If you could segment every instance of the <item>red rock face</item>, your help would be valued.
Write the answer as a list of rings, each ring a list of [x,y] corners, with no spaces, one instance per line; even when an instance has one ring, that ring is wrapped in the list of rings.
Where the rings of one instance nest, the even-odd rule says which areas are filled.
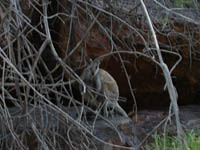
[[[199,54],[194,51],[191,51],[190,46],[191,42],[188,40],[191,32],[195,32],[192,40],[193,42],[199,39],[199,29],[194,25],[189,23],[184,25],[172,19],[173,23],[168,32],[161,34],[157,31],[157,36],[161,49],[169,51],[168,53],[163,52],[163,58],[170,70],[179,59],[178,55],[170,54],[169,52],[176,52],[180,54],[182,58],[182,60],[172,73],[172,77],[179,96],[178,101],[179,104],[185,104],[192,103],[197,91],[199,84],[199,61],[195,60],[194,56]],[[81,40],[83,41],[74,54],[78,60],[83,51],[87,57],[95,58],[116,50],[129,51],[135,51],[144,53],[144,44],[140,36],[132,30],[118,21],[114,20],[112,23],[113,28],[112,31],[113,37],[112,35],[113,44],[96,22],[91,28],[92,20],[81,20],[73,22],[73,30],[74,42],[77,43]],[[147,106],[153,107],[168,106],[170,101],[167,91],[164,90],[165,81],[161,69],[151,60],[142,56],[133,54],[122,54],[120,53],[125,65],[132,88],[136,97],[137,103],[140,106]],[[118,54],[115,54],[105,57],[101,65],[101,67],[109,72],[117,81],[120,91],[120,95],[128,98],[128,105],[133,103],[132,97],[128,83],[127,78],[125,74]],[[153,44],[151,40],[148,41],[150,33],[147,26],[141,22],[137,23],[134,18],[131,25],[140,29],[145,40]],[[109,28],[110,22],[107,22],[103,15],[98,18],[99,22],[106,28]],[[65,39],[60,38],[60,41],[65,48]],[[196,51],[200,46],[198,43],[193,45]],[[155,24],[158,30],[163,26],[160,24]],[[154,50],[155,59],[158,60]],[[91,29],[88,31],[89,26]],[[85,34],[87,30],[88,34]]]

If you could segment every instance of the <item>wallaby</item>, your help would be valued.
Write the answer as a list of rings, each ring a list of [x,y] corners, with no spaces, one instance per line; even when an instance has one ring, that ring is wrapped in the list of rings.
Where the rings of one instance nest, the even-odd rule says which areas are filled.
[[[111,107],[112,109],[111,113],[113,114],[114,109],[115,110],[121,114],[126,117],[128,117],[127,113],[122,109],[118,103],[119,95],[119,91],[118,86],[114,78],[106,71],[100,68],[99,69],[100,61],[98,60],[93,60],[95,61],[91,61],[90,65],[85,69],[81,75],[81,79],[84,81],[87,86],[87,88],[84,99],[91,105],[97,108],[103,107],[105,116],[108,117],[108,108]]]

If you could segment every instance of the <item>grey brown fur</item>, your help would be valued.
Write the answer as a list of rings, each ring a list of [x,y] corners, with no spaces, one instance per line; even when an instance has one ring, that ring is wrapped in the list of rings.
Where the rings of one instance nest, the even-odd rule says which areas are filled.
[[[118,86],[115,80],[108,72],[104,70],[99,68],[99,61],[94,61],[84,70],[81,76],[82,80],[84,81],[87,86],[87,89],[85,95],[85,99],[89,104],[90,105],[96,108],[103,106],[105,116],[108,117],[108,107],[111,107],[113,112],[115,110],[121,114],[126,117],[128,117],[127,113],[122,109],[118,103],[119,95],[119,91]]]

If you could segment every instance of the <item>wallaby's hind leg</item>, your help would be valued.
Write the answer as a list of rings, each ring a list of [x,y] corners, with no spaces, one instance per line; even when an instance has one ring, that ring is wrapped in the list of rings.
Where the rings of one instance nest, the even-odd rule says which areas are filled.
[[[112,108],[110,112],[111,116],[113,117],[115,112],[120,114],[124,116],[124,117],[128,117],[127,113],[125,112],[121,106],[117,103],[109,103],[109,106],[107,106]]]
[[[110,104],[107,100],[105,103],[104,110],[104,116],[108,118],[109,116],[110,114],[113,119],[114,115],[115,105],[111,103]],[[108,108],[111,108],[111,110],[108,110]]]
[[[114,110],[115,111],[117,106],[116,105],[116,104],[111,103],[110,102],[108,107],[112,108],[111,109],[109,112],[109,113],[113,119],[114,116],[114,112],[115,114]]]

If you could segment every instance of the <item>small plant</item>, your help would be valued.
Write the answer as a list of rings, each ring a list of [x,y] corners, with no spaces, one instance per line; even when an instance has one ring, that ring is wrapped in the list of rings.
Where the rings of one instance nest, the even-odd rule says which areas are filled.
[[[192,0],[176,0],[175,3],[175,7],[181,8],[185,8],[187,5],[191,5],[192,4]]]
[[[166,134],[165,140],[163,139],[165,138],[160,136],[156,134],[154,136],[154,143],[152,143],[146,146],[145,147],[146,150],[177,150],[179,149],[178,140],[177,136],[171,137]],[[192,131],[187,133],[186,134],[186,142],[187,140],[188,148],[183,141],[183,150],[188,150],[189,147],[189,150],[200,150],[200,134],[195,133]]]

